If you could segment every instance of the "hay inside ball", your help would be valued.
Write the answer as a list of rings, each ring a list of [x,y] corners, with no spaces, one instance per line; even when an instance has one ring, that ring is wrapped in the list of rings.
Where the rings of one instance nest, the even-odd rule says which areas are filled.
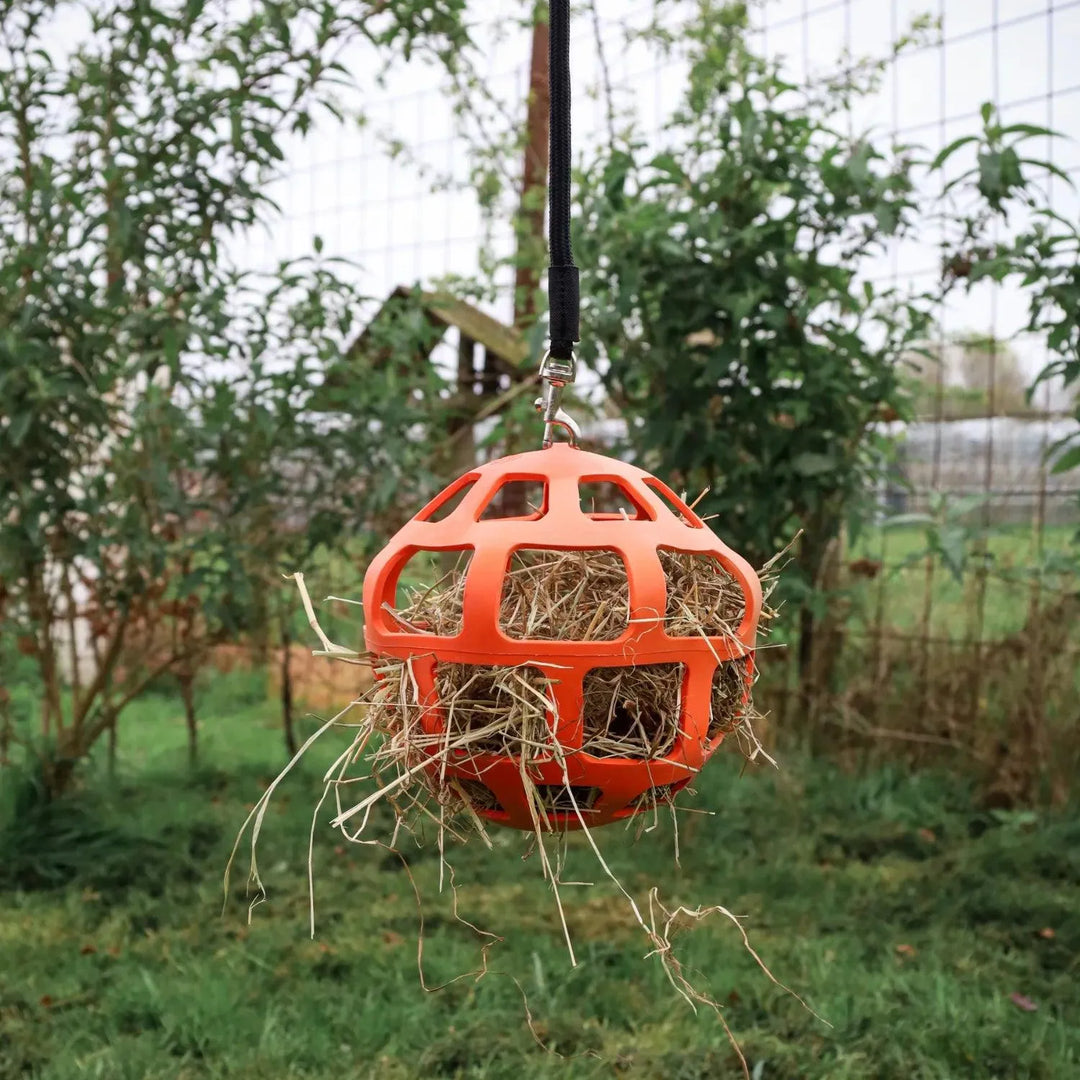
[[[553,721],[558,674],[527,663],[510,665],[436,663],[434,685],[445,728],[433,735],[415,721],[432,703],[423,699],[418,681],[409,676],[407,661],[384,657],[375,670],[385,689],[371,704],[370,720],[409,761],[419,753],[435,752],[451,763],[483,755],[513,756],[524,765],[560,751]],[[626,567],[618,556],[606,550],[525,550],[514,552],[505,576],[499,606],[499,628],[511,639],[539,641],[614,641],[626,632],[631,618]],[[582,680],[580,753],[599,759],[622,759],[648,763],[665,759],[680,735],[686,669],[681,661],[591,667]],[[677,551],[659,551],[667,592],[663,621],[665,632],[676,638],[735,640],[746,602],[740,585],[715,558]],[[435,636],[452,636],[461,630],[468,565],[464,559],[428,586],[406,588],[392,616],[402,627]],[[749,726],[753,713],[750,691],[754,673],[749,656],[719,661],[713,674],[705,742],[710,750],[717,739]],[[499,810],[497,799],[483,782],[482,767],[475,780],[461,777],[451,784],[444,769],[419,774],[443,803],[462,800],[478,811]],[[540,809],[555,812],[571,809],[561,785],[539,783],[536,792]],[[635,809],[669,801],[680,784],[658,784],[635,800]],[[580,809],[588,809],[596,790],[582,790]]]

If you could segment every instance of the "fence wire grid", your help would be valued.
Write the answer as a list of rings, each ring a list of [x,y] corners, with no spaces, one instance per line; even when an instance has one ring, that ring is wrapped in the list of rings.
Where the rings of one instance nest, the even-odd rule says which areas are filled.
[[[841,595],[822,645],[854,656],[847,681],[832,666],[810,686],[855,728],[904,734],[905,711],[942,714],[917,738],[946,740],[988,710],[1060,712],[1076,697],[1076,636],[1057,631],[1052,649],[1045,638],[1072,602],[1077,582],[1054,563],[1073,541],[1080,493],[1075,474],[1052,475],[1045,453],[1070,427],[1070,405],[1059,388],[1044,386],[1036,401],[1004,416],[1005,366],[1029,382],[1046,360],[1045,342],[1020,332],[1027,312],[1023,292],[986,283],[941,303],[937,323],[943,361],[957,334],[980,335],[993,343],[984,362],[983,411],[951,412],[948,362],[938,364],[935,391],[905,437],[902,474],[881,486],[881,513],[935,511],[966,498],[956,524],[969,538],[968,571],[957,581],[938,558],[927,556],[919,529],[873,528],[838,554],[830,583]],[[754,39],[764,54],[781,59],[788,80],[806,86],[864,57],[885,57],[918,16],[930,15],[938,29],[891,60],[879,90],[847,117],[853,131],[871,130],[895,142],[917,142],[933,154],[959,136],[979,131],[981,104],[993,101],[1005,123],[1028,122],[1062,132],[1067,138],[1046,140],[1043,156],[1071,176],[1080,176],[1080,0],[776,0],[754,7]],[[386,296],[397,286],[476,274],[485,242],[499,255],[509,255],[513,239],[508,225],[486,236],[476,197],[449,184],[435,191],[414,162],[446,180],[467,182],[471,158],[437,71],[412,68],[373,90],[364,104],[368,123],[353,130],[324,125],[298,145],[274,195],[284,214],[274,229],[249,237],[239,256],[253,269],[310,252],[313,235],[322,236],[326,252],[361,263],[370,296]],[[686,73],[679,59],[659,59],[628,33],[654,17],[654,3],[590,0],[575,11],[575,140],[580,148],[604,136],[607,103],[596,90],[604,73],[620,109],[634,111],[645,134],[658,136],[680,93]],[[524,121],[528,76],[529,29],[511,24],[525,5],[499,0],[472,8],[492,36],[479,74],[493,99]],[[939,226],[929,221],[916,240],[894,245],[866,274],[878,280],[916,284],[940,279]],[[1074,219],[1080,210],[1076,192],[1059,179],[1049,181],[1053,209]],[[512,270],[501,271],[490,313],[509,322],[512,305]],[[776,707],[782,718],[793,698],[806,704],[806,676],[792,673]],[[394,140],[408,147],[410,162],[387,149]],[[1006,667],[1012,682],[998,685]]]

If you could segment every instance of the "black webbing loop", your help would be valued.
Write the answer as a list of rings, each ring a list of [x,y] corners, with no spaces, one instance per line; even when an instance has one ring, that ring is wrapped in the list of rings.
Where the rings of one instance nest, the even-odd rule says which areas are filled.
[[[571,360],[574,343],[579,340],[579,291],[578,270],[573,261],[570,232],[571,214],[571,92],[570,65],[570,0],[549,0],[549,97],[550,101],[549,152],[549,233],[550,261],[549,271],[550,355],[556,359]]]

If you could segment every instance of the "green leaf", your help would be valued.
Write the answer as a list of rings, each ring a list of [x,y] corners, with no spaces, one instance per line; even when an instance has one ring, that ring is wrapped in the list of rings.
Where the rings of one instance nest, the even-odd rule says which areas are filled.
[[[1071,189],[1075,189],[1076,185],[1073,176],[1063,169],[1052,162],[1044,160],[1023,158],[1025,159],[1021,159],[1022,164],[1029,165],[1043,170],[1064,181]],[[1067,239],[1063,237],[1058,239]]]
[[[932,160],[929,167],[932,170],[940,169],[945,162],[959,149],[964,146],[979,141],[977,136],[971,135],[967,135],[956,139],[940,151]]]
[[[8,428],[7,437],[14,449],[20,447],[29,431],[34,419],[32,412],[27,408],[13,417]]]
[[[884,529],[916,526],[925,527],[931,527],[935,525],[935,520],[932,516],[922,513],[907,513],[889,517],[881,524]]]
[[[968,495],[953,499],[946,505],[946,511],[948,516],[953,518],[966,515],[972,511],[986,505],[990,498],[988,494],[978,493]]]
[[[996,209],[1006,191],[1003,184],[1002,153],[995,151],[984,151],[978,155],[978,189]]]
[[[805,477],[817,476],[834,471],[837,466],[837,461],[832,455],[812,452],[804,452],[796,456],[792,461],[792,465],[796,473]]]
[[[626,181],[633,161],[627,153],[621,151],[613,153],[606,164],[603,173],[603,187],[607,201],[616,209],[620,209],[625,206],[625,191]]]
[[[1053,474],[1060,474],[1071,470],[1080,466],[1080,442],[1069,448],[1054,461],[1051,470]]]
[[[650,163],[653,168],[672,177],[680,179],[684,176],[683,170],[677,158],[672,153],[667,152],[656,155]]]
[[[938,539],[939,549],[943,562],[957,581],[962,579],[967,557],[967,535],[961,527],[947,526],[941,530]]]
[[[882,202],[875,208],[874,215],[878,228],[886,235],[893,235],[896,231],[901,221],[900,207],[895,203]]]
[[[1032,137],[1042,137],[1065,138],[1063,134],[1048,128],[1027,123],[1017,123],[1001,127],[1000,135],[1021,134]]]

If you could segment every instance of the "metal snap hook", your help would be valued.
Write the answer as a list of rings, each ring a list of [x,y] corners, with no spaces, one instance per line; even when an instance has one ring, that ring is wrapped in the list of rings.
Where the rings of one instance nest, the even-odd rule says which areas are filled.
[[[576,445],[581,435],[579,425],[561,407],[562,393],[566,386],[574,381],[576,372],[576,355],[566,360],[552,357],[549,350],[544,356],[540,368],[540,377],[543,383],[542,395],[534,401],[536,409],[543,417],[544,425],[543,448],[548,448],[554,443],[554,427],[561,427],[568,433],[570,445]]]

